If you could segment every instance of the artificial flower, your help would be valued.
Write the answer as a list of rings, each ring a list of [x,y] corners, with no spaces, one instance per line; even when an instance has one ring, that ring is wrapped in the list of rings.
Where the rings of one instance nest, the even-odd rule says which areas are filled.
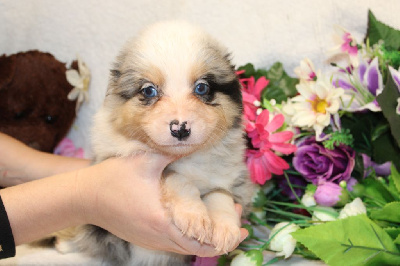
[[[345,205],[339,214],[339,219],[343,219],[350,216],[353,216],[361,214],[365,214],[367,213],[366,208],[364,204],[361,199],[357,197],[351,202]]]
[[[90,72],[88,68],[84,62],[78,57],[78,71],[74,69],[70,69],[66,71],[66,77],[68,82],[74,87],[71,92],[67,96],[69,100],[77,100],[76,107],[76,112],[78,111],[81,105],[84,101],[88,101],[89,97],[88,92],[89,85],[91,76],[90,77]]]
[[[200,257],[196,256],[195,261],[190,265],[193,266],[209,266],[218,265],[218,260],[219,256],[211,257]]]
[[[233,266],[245,266],[243,265],[250,266],[261,266],[263,261],[263,256],[260,250],[255,250],[244,251],[240,250],[235,250],[231,253],[235,254],[235,253],[239,254],[235,256],[232,260],[230,265]]]
[[[387,162],[382,164],[378,164],[372,161],[370,157],[369,156],[365,154],[361,154],[363,160],[364,172],[364,177],[366,177],[374,170],[377,176],[386,176],[390,175],[391,171],[390,166],[391,168],[391,162]]]
[[[268,110],[263,110],[257,118],[255,122],[247,121],[246,127],[246,131],[253,147],[253,149],[248,149],[246,153],[247,159],[247,164],[250,171],[251,178],[255,183],[263,184],[272,177],[272,174],[282,175],[284,170],[288,169],[289,167],[288,163],[283,159],[274,153],[274,151],[286,154],[293,153],[296,149],[295,145],[288,143],[293,136],[293,133],[288,131],[275,132],[283,125],[284,121],[283,115],[279,114],[273,117],[270,122],[270,114]]]
[[[342,193],[342,187],[335,183],[331,182],[327,182],[323,181],[318,185],[314,195],[315,200],[318,205],[323,206],[331,207],[335,205],[339,202],[340,198],[340,196]]]
[[[242,92],[243,104],[244,114],[246,118],[251,121],[255,121],[257,114],[257,110],[260,109],[261,103],[260,104],[261,94],[262,90],[268,85],[269,81],[264,77],[260,77],[256,82],[254,77],[246,78],[240,79],[242,86]]]
[[[269,238],[272,239],[270,243],[270,249],[277,252],[276,255],[285,257],[285,259],[289,257],[293,252],[295,248],[297,241],[292,237],[291,233],[296,231],[301,228],[295,224],[290,224],[287,222],[283,222],[276,224],[270,233]]]
[[[84,152],[82,148],[76,148],[72,140],[68,138],[65,138],[61,140],[61,141],[56,147],[54,151],[54,155],[55,154],[67,157],[84,158]]]
[[[317,142],[314,137],[309,137],[302,140],[298,145],[298,150],[294,153],[293,164],[294,168],[308,181],[313,183],[314,185],[318,185],[322,181],[326,181],[338,183],[343,180],[348,181],[351,177],[352,172],[355,164],[355,151],[348,146],[342,144],[338,146],[335,146],[333,150],[325,148],[321,142]]]
[[[333,56],[340,55],[344,55],[348,56],[349,59],[352,66],[357,67],[359,62],[358,61],[358,55],[359,47],[354,37],[348,31],[343,28],[339,26],[336,26],[335,29],[334,42],[337,45],[328,52]]]
[[[338,112],[340,105],[340,98],[344,93],[343,89],[334,87],[325,76],[321,76],[314,82],[300,82],[296,87],[300,94],[292,98],[289,104],[287,102],[283,107],[283,111],[292,118],[290,120],[293,126],[297,126],[303,128],[312,128],[315,130],[317,138],[319,138],[324,128],[330,124],[331,119],[331,115],[335,114]]]
[[[301,200],[301,202],[304,206],[308,207],[315,206],[316,204],[315,198],[314,197],[314,193],[310,191],[306,191],[302,197]]]
[[[294,70],[295,74],[298,76],[301,81],[315,81],[317,77],[317,75],[313,64],[311,60],[307,58],[306,58],[300,62],[300,66],[296,67]]]
[[[400,72],[394,69],[393,67],[389,66],[389,70],[392,77],[396,85],[399,92],[400,94]],[[396,114],[400,115],[400,96],[397,100]]]
[[[312,219],[314,221],[322,221],[320,222],[334,221],[337,219],[338,215],[335,209],[331,207],[321,206],[319,206],[318,209],[313,212]]]
[[[270,150],[258,150],[248,149],[246,152],[246,161],[250,174],[251,179],[254,183],[263,184],[272,177],[272,173],[282,175],[284,170],[290,168],[286,161],[281,158],[275,154]]]
[[[336,73],[333,79],[333,85],[344,89],[345,93],[342,97],[344,109],[352,112],[365,110],[367,109],[375,112],[382,111],[376,99],[377,96],[383,92],[383,86],[382,75],[379,69],[379,65],[378,58],[376,57],[370,62],[363,60],[358,67],[353,70],[348,69],[344,71],[340,71]]]

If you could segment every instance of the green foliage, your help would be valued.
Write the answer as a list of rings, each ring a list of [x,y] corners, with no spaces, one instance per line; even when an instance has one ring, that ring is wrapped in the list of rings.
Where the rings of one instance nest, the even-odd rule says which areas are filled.
[[[371,211],[371,215],[370,216],[372,219],[389,221],[390,222],[400,223],[400,202],[396,201],[398,202],[391,202],[387,204],[381,209]]]
[[[384,40],[384,46],[389,50],[399,50],[400,46],[400,31],[396,30],[389,26],[377,20],[374,14],[369,10],[368,19],[368,28],[366,37],[369,41],[370,45],[377,44],[380,40]]]
[[[368,198],[366,199],[370,204],[370,205],[374,206],[374,205],[378,207],[383,206],[386,204],[397,200],[397,197],[392,194],[388,188],[385,182],[377,179],[373,177],[369,177],[364,180],[363,179],[362,186],[363,184],[365,190],[364,195]]]
[[[247,77],[253,76],[256,80],[262,76],[266,77],[269,81],[267,88],[263,90],[261,97],[263,99],[271,100],[272,99],[276,100],[277,103],[281,103],[282,101],[286,101],[288,97],[292,97],[297,94],[296,86],[298,79],[290,77],[285,71],[281,62],[276,62],[269,70],[261,69],[255,69],[253,65],[250,63],[247,64],[238,68],[238,70],[245,70],[244,76]]]
[[[358,215],[349,217],[345,219],[335,221],[310,227],[296,231],[292,235],[295,239],[305,246],[320,258],[330,265],[369,265],[400,264],[400,253],[390,236],[381,228],[364,215]]]
[[[351,134],[349,129],[341,129],[343,130],[339,131],[332,132],[330,138],[324,141],[323,142],[324,147],[328,149],[332,150],[336,147],[341,145],[342,144],[352,147],[353,145],[354,140],[352,135]]]
[[[396,114],[397,99],[400,97],[400,93],[391,75],[388,75],[388,79],[386,83],[385,88],[381,94],[376,98],[382,110],[382,112],[389,123],[392,134],[397,143],[397,146],[400,146],[400,116]]]
[[[265,194],[262,189],[259,189],[256,194],[253,200],[253,206],[256,207],[263,207],[267,203],[267,199],[265,195]]]
[[[391,168],[391,177],[396,188],[398,193],[400,194],[400,174],[397,170],[395,166],[392,163]]]
[[[367,113],[346,113],[341,118],[342,128],[349,129],[354,140],[353,147],[357,152],[366,154],[371,157],[374,162],[381,163],[392,161],[400,169],[400,149],[390,130],[389,124],[384,115],[380,112],[369,112]],[[357,169],[362,171],[362,166],[358,162]],[[400,128],[399,130],[397,134],[400,134]],[[400,122],[396,127],[400,126]],[[394,107],[392,111],[396,110]]]

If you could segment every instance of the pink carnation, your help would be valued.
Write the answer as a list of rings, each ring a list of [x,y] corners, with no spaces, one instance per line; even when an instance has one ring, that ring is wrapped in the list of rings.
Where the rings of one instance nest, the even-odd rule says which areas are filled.
[[[248,136],[251,140],[251,145],[256,149],[249,149],[246,153],[248,167],[252,181],[256,183],[263,184],[272,177],[272,174],[282,175],[284,170],[289,169],[288,163],[283,159],[274,153],[274,151],[282,153],[287,155],[296,151],[296,146],[287,142],[291,140],[293,136],[293,132],[289,131],[274,132],[283,126],[284,120],[284,116],[281,114],[274,116],[270,122],[270,115],[268,110],[264,110],[256,118],[255,122],[247,121],[246,130]]]
[[[245,117],[249,120],[254,121],[256,117],[257,109],[260,108],[260,103],[261,93],[264,88],[268,85],[269,81],[264,77],[260,77],[256,82],[254,76],[249,78],[244,78],[240,80],[242,87],[243,106],[244,110]]]

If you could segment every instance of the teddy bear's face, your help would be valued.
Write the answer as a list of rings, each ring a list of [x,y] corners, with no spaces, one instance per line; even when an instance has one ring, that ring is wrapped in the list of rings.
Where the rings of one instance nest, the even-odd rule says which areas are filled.
[[[68,93],[72,90],[72,86],[67,82],[65,74],[66,68],[64,64],[56,60],[52,55],[35,51],[32,51],[24,53],[20,53],[9,56],[4,55],[0,57],[0,131],[5,133],[18,139],[32,147],[42,151],[51,152],[57,144],[67,133],[75,117],[75,102],[67,99]]]

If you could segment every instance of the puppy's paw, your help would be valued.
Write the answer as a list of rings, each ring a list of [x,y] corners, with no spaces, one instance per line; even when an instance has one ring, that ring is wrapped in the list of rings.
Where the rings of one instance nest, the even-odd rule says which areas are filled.
[[[212,220],[213,218],[213,232],[212,236],[211,243],[215,248],[219,252],[227,253],[235,248],[241,236],[240,232],[240,228],[236,222],[231,220],[227,219],[221,215],[213,215]]]
[[[212,235],[212,222],[207,212],[205,205],[201,202],[195,202],[191,201],[187,202],[183,201],[178,201],[170,208],[171,212],[172,218],[175,224],[186,236],[191,237],[196,239],[202,243],[210,243]]]

